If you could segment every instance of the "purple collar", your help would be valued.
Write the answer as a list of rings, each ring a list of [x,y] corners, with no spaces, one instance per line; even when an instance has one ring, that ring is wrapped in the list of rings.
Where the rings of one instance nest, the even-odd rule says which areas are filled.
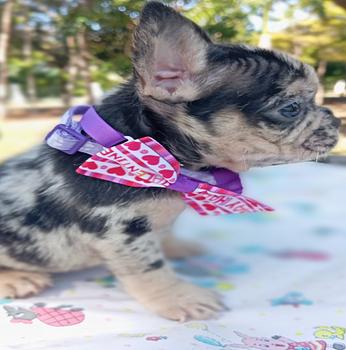
[[[46,141],[49,146],[71,155],[77,152],[81,152],[93,155],[109,147],[121,144],[132,139],[132,138],[124,135],[120,132],[114,129],[100,117],[93,106],[83,105],[70,108],[62,117],[61,123],[56,126],[46,137]],[[213,168],[208,171],[199,171],[197,172],[186,170],[182,168],[175,182],[166,187],[172,190],[185,193],[194,191],[201,183],[207,183],[211,185],[215,185],[224,189],[232,191],[238,194],[242,194],[242,187],[239,175],[237,173],[221,168]],[[72,119],[76,115],[82,116],[79,122]]]

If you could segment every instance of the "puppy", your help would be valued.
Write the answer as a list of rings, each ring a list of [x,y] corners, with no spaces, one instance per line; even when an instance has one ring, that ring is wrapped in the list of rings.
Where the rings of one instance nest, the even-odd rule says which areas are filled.
[[[325,154],[336,144],[339,122],[328,109],[315,105],[314,98],[318,84],[316,75],[311,67],[281,53],[240,45],[221,45],[212,43],[209,37],[195,24],[161,3],[151,2],[144,7],[133,41],[133,77],[113,95],[108,97],[96,108],[100,116],[114,128],[134,138],[151,136],[167,148],[185,168],[195,170],[211,167],[223,167],[235,171],[244,171],[250,167],[309,160]],[[224,308],[218,296],[212,292],[180,280],[166,262],[164,252],[171,258],[196,253],[196,247],[184,245],[170,235],[171,225],[185,206],[177,192],[155,188],[134,188],[77,175],[75,169],[90,156],[80,153],[70,156],[42,144],[28,153],[9,160],[0,167],[0,297],[20,298],[37,293],[50,284],[50,273],[76,270],[103,264],[121,281],[128,293],[150,310],[164,317],[175,320],[212,318]]]

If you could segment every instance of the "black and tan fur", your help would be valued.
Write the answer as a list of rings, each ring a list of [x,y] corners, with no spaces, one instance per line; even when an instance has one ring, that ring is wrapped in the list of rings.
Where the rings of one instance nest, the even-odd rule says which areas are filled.
[[[193,170],[215,166],[241,171],[250,167],[315,159],[329,151],[336,143],[339,123],[329,110],[315,105],[314,98],[318,83],[312,68],[282,53],[238,45],[217,45],[196,25],[160,3],[152,2],[144,8],[140,23],[135,32],[133,55],[134,72],[132,80],[96,107],[100,115],[113,127],[132,137],[152,136],[172,152],[182,165]],[[211,292],[180,280],[166,262],[163,250],[171,257],[196,253],[195,246],[185,246],[170,235],[170,227],[185,206],[177,193],[161,189],[137,189],[76,175],[75,170],[88,156],[80,153],[70,156],[43,145],[8,161],[0,167],[0,293],[0,297],[22,297],[36,293],[50,284],[49,273],[74,270],[104,264],[120,279],[129,293],[150,310],[168,318],[177,320],[210,318],[223,309],[219,297]],[[285,116],[282,110],[294,103],[299,105],[301,110],[297,116]]]

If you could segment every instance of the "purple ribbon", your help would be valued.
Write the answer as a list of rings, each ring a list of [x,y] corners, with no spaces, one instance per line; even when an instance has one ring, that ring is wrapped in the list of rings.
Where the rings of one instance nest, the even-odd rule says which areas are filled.
[[[70,155],[79,152],[87,153],[92,155],[106,148],[125,142],[131,138],[114,129],[100,117],[93,106],[83,105],[70,108],[62,117],[61,122],[46,136],[46,141],[49,146],[64,152]],[[194,191],[200,183],[208,183],[234,192],[240,194],[242,193],[242,186],[239,174],[223,168],[213,168],[209,171],[204,171],[192,172],[182,168],[180,173],[176,182],[166,188],[185,193]],[[79,122],[72,119],[76,115],[82,115]]]
[[[123,134],[118,131],[114,129],[101,118],[97,113],[94,107],[89,107],[83,115],[82,120],[81,118],[80,124],[85,133],[87,134],[94,140],[107,148],[126,141],[127,140]]]

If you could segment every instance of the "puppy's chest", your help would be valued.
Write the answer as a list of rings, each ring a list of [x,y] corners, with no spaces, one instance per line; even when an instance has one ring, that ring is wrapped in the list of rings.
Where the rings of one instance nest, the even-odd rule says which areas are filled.
[[[95,212],[100,215],[104,215],[108,217],[108,223],[111,231],[116,232],[122,232],[124,228],[124,224],[132,222],[132,221],[141,219],[146,221],[150,227],[150,231],[160,231],[172,225],[175,220],[184,209],[185,207],[185,203],[179,195],[171,196],[160,198],[147,199],[139,202],[128,203],[130,204],[126,207],[115,206],[104,208],[98,208]]]
[[[59,237],[59,242],[55,242],[54,238],[42,244],[50,251],[52,270],[61,271],[75,270],[100,264],[104,261],[102,259],[103,251],[96,248],[102,246],[105,241],[108,249],[123,251],[125,247],[128,247],[129,242],[134,242],[138,237],[142,237],[147,234],[151,234],[151,239],[160,237],[155,235],[169,230],[175,220],[185,206],[184,202],[178,197],[152,200],[147,200],[140,203],[134,203],[125,208],[114,206],[95,209],[93,213],[93,218],[107,217],[106,226],[106,231],[102,234],[92,234],[78,230],[70,229],[64,232],[60,231]],[[98,226],[97,221],[94,226]],[[65,236],[65,240],[61,239]]]

